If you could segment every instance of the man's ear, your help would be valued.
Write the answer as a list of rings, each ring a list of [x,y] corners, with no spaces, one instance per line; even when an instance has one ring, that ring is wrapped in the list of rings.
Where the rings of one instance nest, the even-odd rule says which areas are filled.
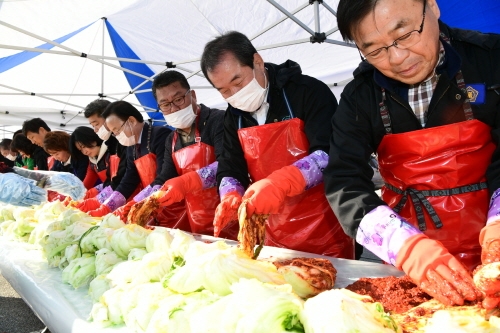
[[[263,70],[264,68],[264,61],[260,54],[259,53],[255,53],[253,59],[254,68],[256,68],[260,70]]]
[[[437,0],[425,0],[423,1],[427,1],[427,5],[426,3],[427,8],[431,10],[436,18],[439,19],[440,15],[440,10],[438,5],[436,1]]]

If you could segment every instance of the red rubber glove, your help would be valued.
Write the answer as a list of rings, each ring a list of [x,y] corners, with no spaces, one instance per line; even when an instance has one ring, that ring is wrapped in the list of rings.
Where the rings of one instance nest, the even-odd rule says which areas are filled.
[[[111,213],[111,209],[107,206],[103,204],[98,208],[88,212],[89,215],[95,217],[101,217]]]
[[[93,198],[85,200],[79,202],[76,206],[76,208],[84,212],[88,212],[99,208],[101,205],[97,198]]]
[[[200,177],[197,172],[192,171],[180,176],[172,178],[165,182],[163,186],[161,187],[161,191],[165,191],[164,195],[158,198],[160,206],[168,206],[174,203],[182,201],[187,193],[196,192],[194,191],[202,190],[203,186]]]
[[[131,209],[136,203],[134,200],[130,200],[129,202],[122,206],[116,209],[113,213],[114,215],[118,217],[125,223],[127,223],[127,217]]]
[[[278,213],[280,207],[287,196],[293,197],[304,192],[306,185],[305,179],[299,169],[293,166],[286,166],[273,172],[267,177],[252,184],[246,191],[242,200],[249,200],[247,203],[247,214],[250,216],[255,213],[260,214],[269,214]]]
[[[66,198],[66,196],[57,192],[49,190],[47,190],[47,199],[49,202],[53,202],[57,200],[61,201],[63,203]]]
[[[500,261],[500,220],[497,220],[488,224],[482,229],[480,234],[479,241],[482,247],[482,251],[481,258],[483,264],[486,264]]]
[[[217,206],[214,219],[214,236],[218,237],[221,231],[232,221],[238,221],[237,212],[238,214],[238,209],[242,202],[242,197],[238,192],[234,191],[226,194],[221,200],[220,204]]]
[[[427,293],[441,302],[446,305],[463,305],[464,300],[474,300],[481,298],[481,294],[475,287],[471,276],[467,269],[452,255],[448,251],[440,242],[433,240],[422,234],[418,234],[407,239],[398,253],[396,263],[396,267],[403,270],[411,279]]]
[[[94,187],[88,190],[87,191],[84,198],[82,199],[84,200],[88,200],[86,199],[94,198],[98,193],[99,195],[99,191]]]

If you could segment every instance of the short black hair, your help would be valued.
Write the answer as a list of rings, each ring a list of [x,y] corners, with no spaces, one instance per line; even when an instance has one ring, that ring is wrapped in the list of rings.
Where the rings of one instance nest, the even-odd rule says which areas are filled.
[[[40,128],[44,128],[45,130],[50,132],[51,130],[45,122],[40,118],[32,118],[34,119],[27,120],[23,123],[22,130],[22,134],[26,136],[28,132],[30,132],[38,134]]]
[[[0,148],[7,149],[5,150],[10,150],[11,148],[12,140],[7,138],[5,138],[0,141]]]
[[[355,30],[363,19],[373,11],[375,7],[379,0],[340,0],[338,5],[337,12],[337,25],[342,37],[344,41],[349,42],[353,42],[354,38]],[[426,0],[414,0],[421,2]]]
[[[157,99],[156,90],[177,82],[184,88],[188,90],[191,88],[185,76],[181,73],[177,71],[173,70],[168,70],[161,73],[157,76],[155,78],[152,85],[152,92],[155,99]]]
[[[126,121],[131,116],[135,117],[141,124],[144,120],[142,114],[131,104],[125,101],[117,101],[109,104],[105,111],[101,115],[104,119],[114,114],[123,121]]]
[[[11,147],[13,147],[17,152],[21,152],[27,155],[32,156],[36,147],[38,147],[38,146],[32,143],[25,135],[21,134],[16,134],[18,135],[15,135],[12,141]]]
[[[258,52],[246,35],[236,31],[230,31],[216,38],[205,45],[200,64],[204,75],[209,82],[212,83],[208,78],[208,72],[212,71],[220,62],[223,56],[228,53],[232,53],[241,65],[249,67],[253,69],[254,54]]]
[[[96,99],[87,105],[84,110],[84,114],[85,118],[88,118],[94,115],[96,115],[101,118],[102,113],[111,102],[107,100],[101,99]]]
[[[69,144],[69,148],[72,156],[77,155],[80,150],[76,147],[76,143],[78,142],[85,147],[91,148],[97,146],[102,146],[103,140],[99,138],[99,136],[95,133],[93,129],[83,126],[81,126],[76,128],[73,132],[70,137]]]

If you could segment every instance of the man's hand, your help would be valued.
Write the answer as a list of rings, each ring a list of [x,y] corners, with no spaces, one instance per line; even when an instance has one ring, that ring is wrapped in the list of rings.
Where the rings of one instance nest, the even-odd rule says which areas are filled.
[[[418,234],[407,239],[397,255],[396,266],[410,276],[415,283],[419,286],[427,293],[446,305],[463,305],[465,299],[471,301],[481,298],[481,293],[475,288],[474,283],[470,274],[464,266],[452,255],[448,251],[440,242],[430,239],[423,234]]]
[[[97,217],[101,217],[111,213],[111,209],[106,205],[102,204],[100,207],[94,210],[89,211],[88,213],[90,216]]]
[[[101,205],[97,198],[90,198],[92,199],[83,200],[77,203],[76,208],[84,212],[88,212],[99,208]]]
[[[302,193],[305,189],[306,183],[302,174],[298,168],[294,166],[287,166],[273,172],[268,177],[254,183],[248,188],[243,197],[243,200],[247,200],[247,213],[250,217],[253,214],[273,214],[278,213],[280,207],[288,196],[294,196]]]
[[[127,223],[127,217],[131,209],[136,203],[134,200],[130,200],[129,202],[122,206],[116,209],[113,213],[114,215],[118,217],[125,223]],[[148,199],[143,199],[146,200]]]
[[[214,219],[214,236],[218,237],[221,231],[232,221],[238,221],[237,213],[238,209],[242,202],[242,197],[238,192],[234,191],[228,193],[221,199],[221,203],[217,206]]]
[[[197,172],[192,171],[178,177],[172,178],[165,182],[160,191],[166,192],[162,196],[157,199],[160,204],[160,206],[168,206],[174,203],[182,201],[187,193],[195,192],[202,189],[202,183],[200,178]]]

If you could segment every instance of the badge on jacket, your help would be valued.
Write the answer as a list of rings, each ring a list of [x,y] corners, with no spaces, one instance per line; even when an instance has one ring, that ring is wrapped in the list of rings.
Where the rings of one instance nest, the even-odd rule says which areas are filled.
[[[477,83],[479,84],[468,84],[466,87],[466,91],[471,104],[485,104],[486,88],[484,84],[481,84]]]

